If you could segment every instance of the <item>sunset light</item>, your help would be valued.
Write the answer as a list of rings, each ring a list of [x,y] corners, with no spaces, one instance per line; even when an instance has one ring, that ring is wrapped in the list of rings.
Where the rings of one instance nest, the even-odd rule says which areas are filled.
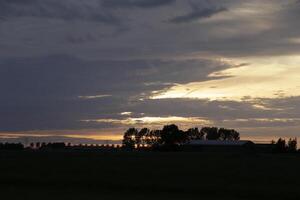
[[[232,58],[230,63],[235,63],[235,65],[244,64],[240,67],[231,68],[209,74],[208,76],[216,80],[212,80],[200,82],[193,82],[185,84],[179,84],[170,88],[165,91],[157,92],[151,97],[152,99],[177,98],[187,98],[204,99],[226,101],[250,101],[259,98],[285,98],[299,96],[300,94],[300,56],[284,56],[268,57],[268,56],[260,58],[256,57],[252,58]]]

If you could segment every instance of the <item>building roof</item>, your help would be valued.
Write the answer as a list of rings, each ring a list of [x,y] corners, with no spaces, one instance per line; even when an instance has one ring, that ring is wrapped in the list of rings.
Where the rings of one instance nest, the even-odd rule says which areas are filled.
[[[186,145],[192,145],[209,146],[242,146],[248,144],[255,144],[252,141],[246,140],[233,141],[225,140],[226,141],[218,140],[191,140],[191,141],[185,144]]]

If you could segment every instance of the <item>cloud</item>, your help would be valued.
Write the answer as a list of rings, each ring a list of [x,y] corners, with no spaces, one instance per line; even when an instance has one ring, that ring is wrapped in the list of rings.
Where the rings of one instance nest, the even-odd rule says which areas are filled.
[[[222,122],[226,120],[245,119],[249,118],[276,119],[294,119],[299,118],[300,100],[296,97],[268,98],[253,99],[238,101],[227,99],[226,101],[188,98],[172,99],[148,99],[152,91],[168,91],[170,87],[187,84],[199,81],[205,82],[218,80],[222,81],[224,77],[209,77],[209,74],[227,69],[234,70],[243,70],[243,67],[251,67],[251,64],[235,67],[235,64],[222,61],[212,61],[203,59],[193,60],[159,60],[155,59],[125,60],[107,60],[89,61],[66,55],[58,55],[54,56],[0,60],[0,90],[3,94],[0,99],[1,121],[0,131],[51,130],[81,129],[94,128],[101,130],[105,128],[115,128],[118,133],[123,132],[116,129],[120,126],[125,130],[128,125],[119,123],[130,117],[119,114],[126,111],[131,111],[130,122],[143,122],[148,117],[153,117],[161,121],[160,125],[172,121],[168,116],[174,116],[189,119],[199,118],[209,120],[213,124],[226,126],[238,129],[243,124]],[[79,121],[83,119],[111,119],[113,123],[86,123]],[[282,71],[271,70],[272,73],[279,72],[281,77],[292,68],[293,64],[289,62],[289,67]],[[200,126],[196,120],[190,120],[194,123],[186,123],[186,120],[177,121],[176,123]],[[271,122],[258,122],[270,126],[279,122]],[[293,126],[291,122],[280,122],[284,124]],[[167,121],[163,121],[159,117],[167,118]],[[259,73],[264,76],[270,73]],[[219,87],[211,87],[210,91]],[[266,81],[273,81],[274,77]],[[253,126],[258,123],[251,122]],[[266,68],[274,69],[265,65]]]
[[[238,125],[240,127],[267,127],[286,126],[284,127],[293,126],[298,126],[299,122],[300,122],[300,118],[248,118],[244,119],[239,118],[235,119],[229,120],[224,120],[218,123],[223,123],[223,125],[236,126]]]
[[[131,126],[135,126],[139,127],[148,126],[149,128],[160,127],[161,127],[167,124],[176,124],[180,126],[186,126],[190,125],[192,126],[196,124],[197,124],[201,126],[207,126],[213,124],[208,120],[203,118],[197,117],[189,117],[171,116],[161,117],[163,116],[157,117],[150,116],[147,116],[143,117],[133,118],[131,117],[123,119],[92,119],[82,120],[82,122],[91,123],[104,123],[122,125]]]
[[[0,108],[3,114],[0,117],[1,124],[0,131],[10,131],[40,129],[40,130],[53,129],[87,128],[88,126],[101,128],[109,126],[107,125],[95,124],[93,125],[82,123],[79,120],[87,118],[119,118],[121,112],[127,111],[131,111],[131,107],[140,104],[142,98],[147,98],[150,93],[154,90],[160,90],[174,84],[206,79],[208,74],[218,69],[223,69],[228,67],[222,63],[214,62],[207,60],[168,60],[150,59],[128,60],[107,60],[89,61],[66,55],[53,55],[55,56],[12,59],[3,59],[0,63],[0,89],[2,93],[0,100]],[[155,84],[146,84],[150,82],[155,82]],[[136,114],[142,111],[135,111]]]
[[[63,1],[55,0],[46,0],[42,1],[34,0],[23,1],[17,0],[4,0],[0,2],[0,19],[18,18],[29,17],[42,19],[40,18],[58,19],[68,21],[80,20],[85,21],[90,21],[99,22],[112,25],[120,25],[121,19],[114,12],[114,8],[153,8],[171,4],[177,0],[92,0],[83,2],[76,0],[67,0]]]
[[[283,98],[295,96],[300,96],[300,79],[298,66],[300,62],[300,56],[278,56],[274,57],[261,58],[259,57],[247,58],[231,59],[231,62],[244,63],[251,63],[237,68],[231,68],[210,74],[207,76],[214,78],[222,77],[220,79],[204,81],[205,82],[191,82],[187,84],[176,85],[167,90],[155,92],[151,98],[155,99],[166,98],[193,98],[215,100],[222,100],[226,101],[230,100],[239,101],[250,101],[259,98]]]
[[[177,0],[102,0],[102,4],[104,7],[115,8],[153,8],[162,6],[169,5],[175,2]]]
[[[299,80],[299,46],[300,30],[298,25],[299,11],[299,4],[294,4],[295,1],[234,1],[209,1],[127,0],[91,0],[87,1],[71,0],[60,1],[56,0],[1,0],[0,5],[0,94],[0,131],[53,130],[77,130],[98,129],[100,135],[106,133],[108,127],[115,133],[122,133],[129,125],[114,123],[83,123],[81,119],[110,119],[119,122],[128,118],[141,120],[145,117],[162,117],[175,116],[183,118],[197,118],[206,119],[217,125],[235,128],[247,134],[257,132],[264,134],[283,131],[278,125],[284,127],[286,134],[298,134],[295,125],[298,121],[285,120],[278,121],[272,119],[300,119]],[[176,92],[174,98],[148,99],[152,95],[170,94],[171,90]],[[252,119],[252,121],[240,123],[238,119]],[[130,116],[119,114],[128,111],[132,112]],[[113,96],[107,97],[100,96],[108,94]],[[270,119],[265,121],[255,119]],[[164,23],[169,19],[171,23]]]
[[[133,115],[132,114],[132,112],[127,112],[129,111],[125,112],[121,112],[120,115],[127,116]]]
[[[0,41],[0,57],[13,56],[43,56],[51,54],[68,53],[72,55],[87,59],[111,59],[172,58],[188,56],[196,56],[201,53],[233,57],[253,55],[260,56],[291,54],[300,52],[300,45],[294,42],[292,38],[298,38],[300,31],[294,19],[298,17],[297,7],[278,1],[272,4],[267,1],[253,1],[249,2],[241,1],[194,1],[194,6],[187,1],[179,1],[175,3],[153,9],[118,9],[111,7],[103,7],[100,1],[96,0],[86,1],[71,0],[60,2],[54,0],[52,4],[64,4],[68,10],[61,10],[52,17],[29,17],[31,10],[37,13],[36,4],[32,4],[24,9],[27,14],[17,17],[15,10],[25,5],[12,6],[12,12],[0,12],[3,15],[12,15],[1,22]],[[175,26],[171,23],[165,23],[167,19],[183,16],[191,12],[199,12],[203,10],[216,10],[226,7],[227,11],[198,20],[199,26],[192,23],[187,23],[183,26]],[[111,16],[117,23],[99,23],[91,18],[98,14]],[[58,16],[68,13],[76,13],[74,19],[59,20]],[[49,0],[38,1],[45,6]],[[22,37],[18,33],[22,30]],[[5,7],[0,6],[0,10]]]
[[[102,94],[104,95],[100,95],[86,96],[78,96],[78,98],[83,99],[88,99],[86,100],[92,99],[96,99],[101,98],[110,97],[113,95]]]
[[[220,8],[209,8],[199,9],[195,9],[191,12],[185,15],[178,16],[173,18],[168,21],[171,23],[179,24],[182,23],[188,23],[193,22],[199,20],[203,18],[208,18],[212,16],[221,12],[227,11],[227,9],[222,7]]]
[[[33,0],[25,1],[14,0],[10,1],[1,1],[0,6],[0,18],[4,19],[15,18],[29,17],[36,18],[44,18],[66,20],[66,21],[73,20],[79,20],[101,22],[107,24],[118,24],[120,20],[111,13],[101,9],[100,4],[94,1],[88,1],[91,3],[86,3],[75,0],[68,0],[64,1],[54,0],[49,0],[41,1]]]

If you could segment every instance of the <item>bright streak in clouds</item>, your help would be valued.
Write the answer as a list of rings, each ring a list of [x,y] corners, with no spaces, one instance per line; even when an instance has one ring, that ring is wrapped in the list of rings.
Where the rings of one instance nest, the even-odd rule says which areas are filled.
[[[113,95],[109,95],[105,94],[104,95],[100,95],[88,96],[78,96],[78,98],[83,99],[94,99],[101,98],[110,97]]]
[[[124,128],[105,128],[103,129],[93,129],[71,130],[37,130],[33,131],[11,132],[0,132],[0,140],[3,139],[19,139],[21,140],[18,140],[23,142],[27,140],[32,142],[32,138],[35,138],[35,140],[46,142],[45,139],[46,137],[49,141],[49,137],[56,141],[62,141],[62,139],[69,139],[69,141],[74,141],[74,140],[78,141],[82,140],[83,141],[88,139],[93,140],[104,141],[106,140],[117,141],[121,140],[123,136],[122,133],[124,132]]]
[[[81,120],[84,122],[88,122],[107,123],[117,124],[128,125],[164,125],[170,123],[186,123],[190,124],[207,125],[212,123],[208,120],[202,118],[196,117],[183,117],[173,116],[169,116],[167,117],[146,117],[136,118],[116,119],[97,119],[85,120]]]
[[[300,118],[250,118],[248,119],[242,119],[226,120],[222,120],[225,122],[234,122],[232,121],[237,122],[299,122],[300,120]]]
[[[254,104],[251,106],[255,109],[269,111],[267,110],[272,111],[272,110],[275,111],[281,111],[285,109],[280,108],[276,108],[265,106],[267,105],[259,104]]]
[[[211,100],[222,100],[226,101],[228,100],[241,101],[249,99],[262,98],[269,98],[273,99],[278,98],[300,96],[300,55],[295,56],[258,57],[236,58],[231,59],[230,63],[236,63],[236,65],[243,63],[248,63],[239,67],[231,68],[210,74],[209,77],[216,78],[220,78],[218,79],[200,82],[193,82],[186,84],[179,84],[163,91],[157,91],[153,93],[152,99],[183,98],[208,99]]]
[[[131,112],[121,112],[120,115],[127,116],[129,116],[133,113]]]

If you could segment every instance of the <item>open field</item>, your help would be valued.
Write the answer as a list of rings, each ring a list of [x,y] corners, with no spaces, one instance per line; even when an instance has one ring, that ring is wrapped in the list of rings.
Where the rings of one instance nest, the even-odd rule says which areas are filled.
[[[146,152],[46,152],[0,152],[0,185],[1,195],[5,199],[112,199],[242,199],[300,199],[300,156],[291,154],[282,155],[262,154],[190,153],[179,152],[173,153]]]

